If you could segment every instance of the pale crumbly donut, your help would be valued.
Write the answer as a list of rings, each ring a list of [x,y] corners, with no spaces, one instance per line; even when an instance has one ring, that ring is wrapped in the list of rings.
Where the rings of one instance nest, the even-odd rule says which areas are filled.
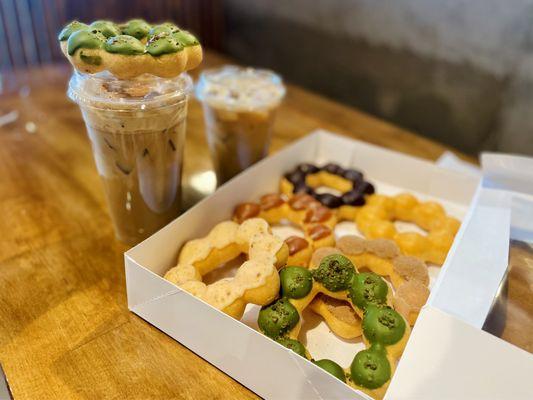
[[[267,222],[261,219],[255,218],[245,221],[240,225],[232,221],[225,221],[215,226],[207,236],[187,242],[182,248],[179,255],[177,266],[171,269],[165,274],[165,278],[222,311],[237,319],[241,318],[247,303],[262,305],[267,304],[277,297],[279,289],[279,277],[276,269],[284,265],[288,257],[287,245],[280,239],[271,234]],[[235,277],[223,279],[207,286],[202,281],[202,277],[223,264],[237,257],[240,253],[246,253],[249,258],[238,269]]]
[[[383,238],[395,240],[403,254],[415,256],[425,261],[438,265],[442,265],[453,242],[455,236],[460,226],[460,222],[455,218],[448,216],[441,205],[435,202],[419,202],[413,195],[406,193],[391,197],[373,194],[367,198],[367,204],[360,208],[355,219],[358,229],[369,239]],[[424,235],[414,232],[398,232],[393,221],[401,221],[413,223],[426,231],[428,235]]]
[[[151,26],[141,20],[132,20],[125,24],[119,25],[109,21],[96,21],[90,25],[74,21],[65,26],[58,38],[63,52],[75,69],[84,73],[93,74],[106,70],[121,79],[129,79],[146,73],[165,78],[174,77],[199,65],[202,60],[202,48],[196,38],[188,32],[181,30],[175,25],[168,23]]]
[[[284,196],[274,193],[262,195],[258,203],[249,202],[240,204],[235,207],[232,219],[237,222],[241,222],[249,218],[257,217],[265,219],[272,226],[286,219],[303,230],[305,238],[299,240],[293,237],[288,238],[290,254],[288,263],[294,265],[307,266],[312,253],[315,249],[326,246],[331,246],[335,243],[333,229],[337,222],[335,213],[322,205],[310,196],[305,194],[297,194],[287,201]]]
[[[411,280],[404,283],[396,289],[393,303],[396,310],[404,316],[404,317],[412,327],[414,325],[421,309],[426,303],[430,293],[428,287],[418,280]]]

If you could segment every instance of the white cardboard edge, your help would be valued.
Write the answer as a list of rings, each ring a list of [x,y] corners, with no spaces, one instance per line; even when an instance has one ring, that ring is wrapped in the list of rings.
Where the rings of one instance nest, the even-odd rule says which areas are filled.
[[[529,353],[490,334],[480,330],[442,311],[427,305],[421,312],[385,397],[386,400],[508,400],[529,400],[533,398],[533,357]]]
[[[427,304],[447,312],[476,327],[481,329],[489,312],[508,267],[509,238],[511,215],[510,209],[502,206],[492,206],[482,205],[486,190],[480,187],[476,195],[475,206],[471,208],[465,222],[458,233],[457,237],[430,295]]]
[[[140,265],[126,255],[126,279],[128,293],[140,294],[145,301],[137,304],[129,304],[129,309],[179,342],[256,393],[268,399],[351,399],[370,400],[368,396],[341,383],[335,378],[310,362],[237,320],[230,317],[186,292]]]
[[[321,131],[317,131],[253,166],[148,239],[125,254],[128,305],[130,309],[260,395],[267,398],[344,398],[367,399],[365,395],[343,384],[308,361],[295,356],[291,352],[242,323],[231,318],[166,281],[161,276],[175,261],[180,245],[189,239],[203,235],[217,222],[231,217],[231,209],[226,209],[219,204],[235,204],[277,189],[279,176],[297,163],[305,161],[325,162],[334,159],[343,165],[362,169],[371,178],[398,183],[398,179],[406,190],[412,190],[466,205],[470,204],[479,180],[440,168],[429,162]],[[452,269],[446,273],[447,278],[468,273],[463,263],[463,269]],[[461,230],[466,231],[470,220],[466,217]],[[410,346],[416,346],[416,340],[410,340]],[[278,381],[288,385],[277,385]]]

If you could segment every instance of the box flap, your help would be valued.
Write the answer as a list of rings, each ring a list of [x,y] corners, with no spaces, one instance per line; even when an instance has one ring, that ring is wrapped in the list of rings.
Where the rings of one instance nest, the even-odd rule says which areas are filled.
[[[524,400],[533,398],[533,356],[526,352],[490,334],[475,328],[441,311],[427,306],[421,313],[413,330],[412,335],[401,359],[385,398],[391,400],[448,400],[452,399],[485,400],[500,400],[509,399]]]
[[[447,312],[478,328],[482,327],[507,269],[508,262],[510,220],[510,209],[503,207],[478,205],[471,210],[469,217],[460,232],[432,291],[428,300],[428,304]],[[483,197],[482,188],[479,195]]]

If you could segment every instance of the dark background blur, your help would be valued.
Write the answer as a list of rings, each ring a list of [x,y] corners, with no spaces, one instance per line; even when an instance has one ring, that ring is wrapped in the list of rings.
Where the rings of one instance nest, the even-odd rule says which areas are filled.
[[[150,22],[170,20],[196,33],[206,47],[228,54],[241,63],[272,68],[288,80],[444,143],[473,154],[486,149],[533,155],[533,0],[394,0],[384,1],[362,0],[116,0],[99,1],[63,0],[0,0],[0,69],[20,68],[30,64],[64,62],[57,45],[56,36],[62,25],[74,18],[87,22],[97,19],[125,20],[138,16]]]

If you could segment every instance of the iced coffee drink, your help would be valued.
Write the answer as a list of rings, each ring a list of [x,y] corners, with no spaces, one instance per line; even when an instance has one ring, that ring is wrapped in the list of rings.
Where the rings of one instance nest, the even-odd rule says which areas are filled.
[[[196,90],[197,96],[203,104],[207,139],[217,178],[217,184],[220,185],[267,155],[276,111],[285,93],[285,89],[279,76],[269,71],[228,66],[220,69],[206,71],[202,73]]]
[[[181,179],[188,97],[193,84],[186,72],[198,66],[202,60],[202,46],[192,34],[168,22],[153,26],[143,20],[136,19],[121,23],[101,20],[88,24],[72,21],[58,34],[61,50],[75,69],[69,84],[68,94],[80,107],[92,145],[96,166],[102,179],[117,237],[128,244],[136,244],[167,224],[179,215],[181,204]]]
[[[89,76],[76,73],[71,80],[68,93],[80,106],[92,144],[96,165],[103,183],[118,238],[129,244],[137,243],[162,227],[179,215],[181,198],[180,189],[187,109],[187,96],[192,85],[190,77],[185,74],[173,79],[165,79],[152,76],[142,76],[127,81],[116,79],[112,75],[104,73]]]

